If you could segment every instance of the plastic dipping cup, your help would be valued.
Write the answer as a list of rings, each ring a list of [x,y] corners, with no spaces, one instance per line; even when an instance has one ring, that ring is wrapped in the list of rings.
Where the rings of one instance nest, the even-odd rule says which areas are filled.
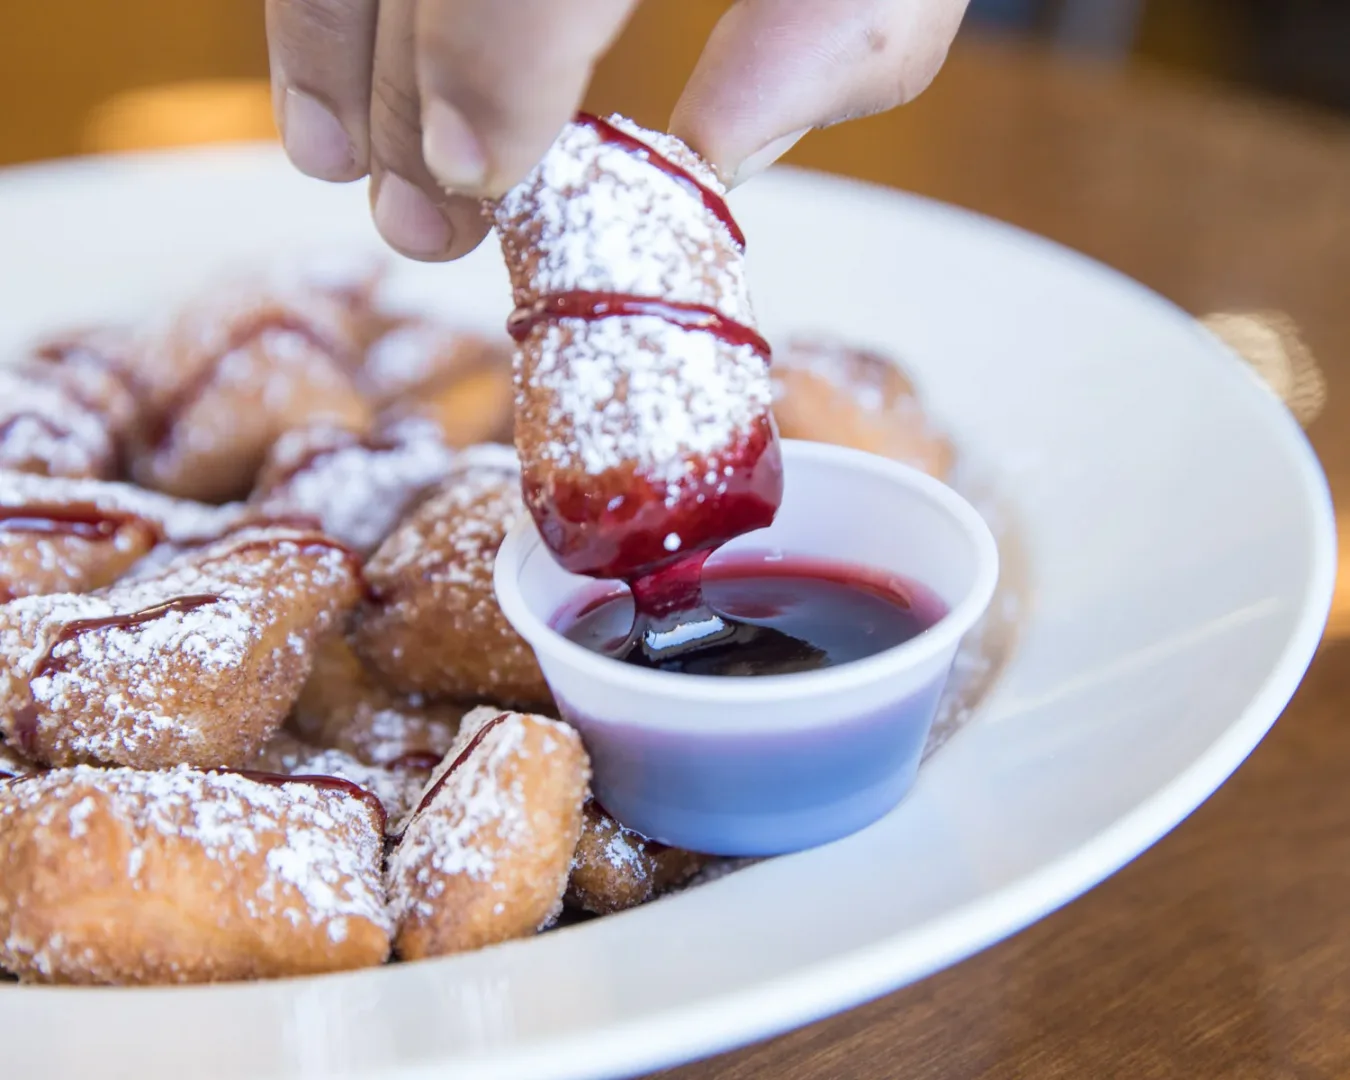
[[[734,540],[713,558],[749,551],[811,556],[895,573],[928,587],[946,606],[949,614],[915,638],[869,658],[818,671],[757,677],[697,676],[643,669],[591,652],[556,632],[549,623],[570,598],[597,590],[595,580],[570,574],[555,563],[528,515],[508,534],[495,563],[495,589],[505,615],[535,651],[564,718],[580,730],[592,758],[594,796],[622,823],[667,844],[716,855],[769,855],[803,849],[853,833],[891,810],[912,786],[941,693],[961,639],[984,613],[999,573],[997,548],[989,529],[974,508],[946,485],[912,468],[866,453],[822,444],[784,441],[785,493],[774,525]]]

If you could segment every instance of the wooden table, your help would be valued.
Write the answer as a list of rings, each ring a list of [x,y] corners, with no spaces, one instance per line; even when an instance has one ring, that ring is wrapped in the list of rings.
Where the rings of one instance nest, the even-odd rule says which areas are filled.
[[[1284,717],[1237,775],[1175,833],[1090,894],[1005,943],[939,975],[867,1006],[765,1044],[665,1074],[673,1080],[851,1080],[996,1077],[1073,1078],[1338,1078],[1350,1076],[1350,677],[1350,592],[1347,586],[1308,678]],[[1350,397],[1339,393],[1350,376],[1350,123],[1155,74],[1080,66],[1033,49],[967,41],[927,96],[895,114],[813,135],[801,144],[791,160],[916,190],[997,216],[1071,245],[1129,273],[1193,311],[1275,309],[1291,316],[1327,375],[1329,403],[1309,430],[1337,496],[1350,495]],[[659,73],[613,65],[602,72],[595,96],[659,122],[672,89]],[[654,16],[630,34],[672,40]],[[670,62],[671,78],[690,61],[677,49]]]

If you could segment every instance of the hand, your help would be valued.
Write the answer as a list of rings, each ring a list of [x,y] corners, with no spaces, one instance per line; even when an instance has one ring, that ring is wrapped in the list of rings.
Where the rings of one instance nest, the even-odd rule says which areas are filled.
[[[386,242],[409,257],[433,261],[459,257],[475,247],[487,232],[478,200],[502,194],[529,172],[579,106],[594,64],[616,37],[638,0],[266,0],[275,109],[287,152],[303,173],[330,181],[352,181],[369,174],[374,219]],[[902,105],[924,89],[940,67],[966,7],[966,0],[738,0],[719,21],[674,112],[670,128],[709,160],[732,186],[763,169],[810,129]]]

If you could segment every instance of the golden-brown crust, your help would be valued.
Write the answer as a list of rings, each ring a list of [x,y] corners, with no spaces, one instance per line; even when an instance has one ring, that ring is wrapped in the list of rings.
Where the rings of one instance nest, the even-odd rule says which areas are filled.
[[[899,460],[945,480],[953,465],[954,451],[950,441],[932,426],[922,407],[914,387],[897,363],[879,353],[827,338],[797,338],[776,351],[773,369],[776,417],[782,437],[844,445]]]
[[[30,982],[122,985],[203,982],[310,974],[381,964],[389,952],[387,923],[379,892],[380,835],[374,815],[362,800],[306,784],[265,785],[237,776],[178,770],[158,773],[77,768],[0,785],[0,965]]]
[[[85,592],[110,585],[156,545],[156,534],[152,523],[133,519],[118,525],[110,535],[89,539],[66,535],[36,535],[13,531],[0,531],[0,601],[26,596],[60,592]]]
[[[509,451],[496,447],[488,458],[470,453],[460,459],[448,480],[400,524],[366,564],[366,577],[374,598],[362,603],[353,624],[352,646],[386,684],[398,692],[524,707],[548,706],[552,699],[532,651],[507,620],[496,601],[492,580],[493,562],[507,531],[524,512],[519,493],[519,478]]]
[[[565,900],[568,907],[603,915],[637,906],[688,880],[710,861],[707,856],[661,844],[623,826],[591,799],[585,805],[581,835],[574,857]]]
[[[212,502],[245,496],[269,447],[282,432],[322,419],[359,431],[368,430],[373,416],[351,379],[361,343],[361,331],[346,303],[320,291],[298,287],[287,292],[223,287],[183,308],[166,330],[151,340],[139,359],[139,373],[148,389],[148,421],[138,432],[131,459],[131,474],[141,484],[170,494]]]
[[[442,758],[454,741],[465,707],[446,702],[430,703],[393,692],[378,681],[342,635],[330,635],[317,647],[313,670],[303,689],[288,723],[295,733],[312,745],[340,750],[369,765],[385,765],[413,756]]]
[[[449,445],[462,448],[481,443],[511,443],[513,430],[513,407],[515,396],[510,362],[495,362],[467,371],[451,382],[432,391],[422,400],[395,407],[394,414],[399,417],[419,417],[435,424]]]
[[[375,548],[427,491],[447,476],[455,455],[431,422],[409,420],[364,434],[327,423],[314,424],[287,432],[272,445],[257,478],[249,504],[260,514],[285,518],[312,518],[324,531],[366,555]]]
[[[517,324],[515,434],[528,506],[557,556],[576,573],[607,573],[616,567],[584,550],[599,533],[645,565],[647,551],[637,555],[629,538],[650,533],[671,540],[651,554],[659,558],[712,545],[721,523],[708,514],[684,513],[679,531],[655,530],[626,516],[636,507],[714,506],[727,491],[728,479],[763,458],[766,482],[776,466],[767,358],[754,345],[706,328],[685,327],[659,315],[610,311],[604,318],[564,316]],[[754,334],[741,245],[693,185],[654,166],[650,154],[635,154],[580,120],[568,125],[536,168],[496,204],[494,215],[517,305],[524,312],[543,298],[581,292],[634,297],[707,309]],[[677,165],[717,197],[724,189],[708,165],[681,141],[614,117],[607,124]]]
[[[273,736],[261,753],[249,767],[249,771],[299,777],[330,777],[346,781],[374,795],[384,807],[386,828],[395,828],[412,809],[435,764],[423,756],[389,765],[367,763],[340,749],[315,746],[297,737],[293,732],[284,729]]]
[[[162,540],[192,541],[216,537],[236,523],[234,507],[213,507],[170,498],[126,484],[85,478],[48,477],[0,470],[0,601],[22,596],[59,592],[86,592],[112,583]]]
[[[128,434],[143,418],[131,373],[134,342],[131,333],[117,327],[90,327],[72,330],[37,341],[13,365],[5,365],[0,392],[0,467],[39,475],[79,478],[110,478],[119,470]]]
[[[185,763],[202,767],[241,766],[250,761],[280,725],[309,674],[315,644],[354,603],[360,591],[357,570],[347,553],[323,538],[290,530],[245,530],[169,565],[156,576],[86,595],[59,594],[22,598],[0,607],[0,732],[25,754],[47,765],[69,765],[86,762],[161,769]],[[111,616],[118,624],[137,614],[133,625],[100,625]]]
[[[581,812],[590,775],[589,762],[576,731],[560,722],[534,716],[481,709],[467,717],[460,739],[428,784],[429,800],[414,814],[390,856],[386,873],[391,913],[396,922],[395,949],[400,958],[411,960],[465,951],[535,933],[557,918],[581,826]]]
[[[0,780],[15,776],[28,775],[42,770],[37,765],[18,753],[15,749],[0,740]]]

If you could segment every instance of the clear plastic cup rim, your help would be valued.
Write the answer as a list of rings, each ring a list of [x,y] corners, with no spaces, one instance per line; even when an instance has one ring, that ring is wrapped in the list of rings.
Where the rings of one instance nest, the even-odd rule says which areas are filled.
[[[910,640],[861,660],[817,671],[742,678],[690,675],[639,668],[599,655],[566,638],[549,624],[556,612],[540,615],[528,605],[519,587],[519,570],[544,544],[531,516],[526,513],[508,532],[494,564],[494,586],[498,602],[509,622],[535,651],[546,671],[551,661],[626,692],[703,704],[767,703],[851,692],[951,654],[988,608],[997,583],[999,568],[998,544],[980,513],[952,488],[916,468],[863,451],[821,443],[783,439],[785,464],[804,457],[843,469],[868,471],[922,496],[957,523],[974,548],[975,569],[970,586],[938,622]]]

